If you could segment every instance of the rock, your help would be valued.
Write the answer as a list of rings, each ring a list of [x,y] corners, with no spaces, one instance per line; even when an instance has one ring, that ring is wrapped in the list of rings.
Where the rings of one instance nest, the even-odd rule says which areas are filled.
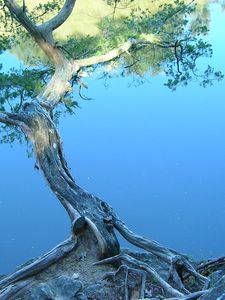
[[[205,294],[200,297],[199,300],[225,300],[225,275],[221,278],[215,283],[214,287],[213,287]]]
[[[27,299],[34,300],[46,300],[55,299],[54,296],[54,291],[52,291],[50,287],[45,283],[40,283],[38,286],[31,290]]]
[[[218,281],[222,279],[222,278],[225,274],[225,270],[220,270],[216,271],[209,275],[211,276],[209,276],[210,282],[209,286],[210,288],[214,286],[215,286],[215,285]]]
[[[87,300],[88,299],[86,295],[83,295],[85,294],[81,292],[76,295],[76,300]]]
[[[78,273],[74,273],[72,276],[73,279],[78,279],[79,278],[79,274]]]
[[[82,288],[82,286],[81,282],[73,278],[64,275],[50,281],[50,285],[57,294],[59,296],[63,296],[63,300],[74,300],[74,298],[76,295],[76,294],[80,292]]]
[[[64,300],[87,300],[86,296],[82,293],[81,294],[82,286],[81,282],[73,278],[64,275],[57,278],[55,278],[51,280],[46,283],[41,283],[39,284],[30,291],[29,296],[25,299],[34,300],[59,300],[57,299]]]
[[[87,299],[92,300],[113,300],[117,299],[118,300],[122,299],[122,297],[120,298],[117,296],[114,290],[103,286],[104,285],[98,284],[93,284],[95,285],[88,286],[88,287],[84,289],[84,292],[87,297]]]

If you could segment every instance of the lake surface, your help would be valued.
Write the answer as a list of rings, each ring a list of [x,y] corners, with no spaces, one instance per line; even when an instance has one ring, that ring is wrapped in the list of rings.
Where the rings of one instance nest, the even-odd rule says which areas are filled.
[[[225,254],[225,98],[225,82],[216,83],[211,87],[204,89],[193,83],[186,88],[179,88],[176,92],[172,92],[162,85],[167,80],[162,76],[155,78],[149,78],[146,83],[138,87],[128,87],[131,78],[113,78],[107,89],[101,80],[88,79],[88,94],[94,101],[80,101],[81,109],[77,110],[76,115],[62,118],[59,127],[62,137],[66,156],[75,178],[82,187],[109,202],[120,216],[133,231],[151,238],[165,245],[199,258],[213,257]],[[59,203],[49,189],[41,173],[34,170],[35,158],[27,159],[26,146],[14,143],[13,148],[9,145],[0,145],[0,163],[1,167],[0,198],[0,273],[10,272],[18,265],[35,256],[43,254],[68,236],[70,228],[68,217]],[[213,45],[214,52],[213,59],[206,62],[225,73],[224,50],[224,43],[221,37],[225,35],[225,18],[219,7],[215,4],[212,8],[211,30],[208,39]],[[14,57],[6,53],[1,58],[5,65],[9,67],[19,63]]]

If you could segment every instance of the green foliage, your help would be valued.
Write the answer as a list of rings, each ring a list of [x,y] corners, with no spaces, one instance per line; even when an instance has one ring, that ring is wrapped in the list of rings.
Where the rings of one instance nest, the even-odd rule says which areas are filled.
[[[112,13],[100,19],[96,22],[98,30],[92,34],[78,33],[69,36],[65,34],[59,38],[56,47],[60,47],[68,59],[79,59],[101,54],[120,46],[128,40],[139,41],[128,53],[124,53],[120,58],[105,64],[102,70],[102,77],[107,80],[116,75],[125,76],[134,75],[140,84],[148,73],[152,76],[165,73],[169,79],[165,85],[174,90],[180,85],[186,85],[191,81],[197,81],[204,87],[211,84],[216,80],[222,80],[223,74],[209,66],[204,70],[198,68],[198,60],[204,57],[211,57],[212,53],[211,45],[202,38],[208,32],[209,14],[207,5],[197,6],[193,3],[179,0],[160,2],[157,10],[155,5],[156,1],[148,1],[148,8],[141,5],[143,1],[129,0],[105,0],[112,9]],[[4,33],[0,39],[0,52],[10,48],[28,66],[22,70],[11,70],[9,74],[0,73],[0,110],[10,110],[17,113],[24,101],[35,99],[51,75],[52,71],[48,61],[26,32],[11,16],[4,5],[4,1],[0,0],[0,18],[5,28]],[[36,23],[42,23],[57,13],[61,7],[64,1],[50,0],[52,1],[44,1],[37,5],[30,4],[25,8],[28,16]],[[61,102],[61,108],[55,112],[55,117],[60,116],[60,111],[72,113],[78,104],[73,98],[71,94],[67,94]],[[118,6],[124,10],[130,13],[117,13]],[[88,69],[90,75],[95,69],[95,65]]]
[[[0,124],[0,144],[8,144],[12,145],[15,141],[19,143],[22,143],[24,139],[23,136],[22,132],[17,128],[13,126],[13,127],[8,125],[4,125]]]
[[[170,77],[165,85],[169,87],[172,90],[176,90],[177,86],[180,85],[186,86],[190,81],[197,81],[201,86],[205,87],[213,84],[214,81],[219,81],[223,79],[224,75],[219,71],[215,71],[210,65],[205,69],[199,68],[197,64],[197,60],[204,57],[210,58],[213,52],[210,44],[201,39],[194,38],[186,42],[185,39],[183,44],[181,41],[177,55],[177,61],[168,63],[165,73]]]
[[[27,13],[29,17],[30,18],[35,22],[43,23],[43,22],[47,20],[45,19],[52,18],[52,16],[57,14],[61,8],[62,5],[64,1],[62,0],[52,0],[45,3],[38,3],[30,12],[28,9]]]
[[[3,35],[1,36],[0,37],[0,54],[4,51],[5,51],[10,48],[10,42],[8,38],[4,35]]]
[[[182,0],[166,1],[110,0],[97,0],[96,4],[88,0],[84,0],[84,5],[91,4],[89,6],[109,4],[111,13],[97,14],[98,18],[93,18],[92,30],[87,29],[86,19],[82,19],[82,14],[74,17],[75,22],[66,27],[71,28],[78,24],[79,29],[69,30],[69,36],[65,25],[61,31],[57,31],[55,36],[58,40],[56,46],[60,48],[68,59],[80,59],[96,55],[100,55],[120,46],[129,39],[137,42],[135,46],[116,60],[101,65],[101,73],[100,77],[104,79],[106,85],[113,76],[130,76],[134,78],[133,84],[137,85],[142,84],[146,75],[154,76],[165,73],[169,80],[164,84],[173,91],[180,85],[186,86],[190,81],[197,81],[204,87],[211,85],[216,81],[223,79],[223,74],[219,71],[215,71],[211,66],[207,66],[205,70],[198,67],[198,61],[205,57],[212,57],[211,45],[203,38],[208,32],[208,28],[210,17],[207,3],[197,6],[191,2],[186,2]],[[24,102],[34,100],[41,91],[53,73],[49,61],[24,29],[10,14],[5,6],[4,1],[0,0],[0,29],[2,33],[0,37],[0,53],[8,49],[19,57],[27,66],[19,70],[12,69],[9,73],[0,72],[0,111],[19,112]],[[44,0],[31,2],[25,1],[29,5],[24,8],[28,16],[37,24],[42,23],[58,13],[64,0]],[[66,94],[57,107],[53,111],[53,120],[57,123],[61,115],[68,114],[73,114],[79,105],[71,92]],[[0,143],[11,143],[15,141],[22,142],[23,138],[21,131],[11,126],[0,125]],[[78,74],[72,79],[71,84],[82,85]],[[96,70],[96,65],[88,68],[89,75]],[[32,148],[28,145],[28,156],[32,155]],[[89,99],[84,97],[79,93],[80,98]],[[18,0],[21,6],[23,0]]]
[[[13,112],[18,112],[25,101],[34,99],[39,93],[43,87],[46,81],[52,72],[51,69],[42,69],[44,70],[36,69],[23,69],[17,70],[12,68],[11,71],[7,73],[1,72],[0,75],[0,87],[1,85],[0,94],[0,110],[3,111],[7,110]]]

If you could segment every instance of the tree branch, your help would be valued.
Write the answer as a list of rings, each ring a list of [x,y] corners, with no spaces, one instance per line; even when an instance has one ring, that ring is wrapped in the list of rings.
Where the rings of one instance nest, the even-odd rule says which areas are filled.
[[[39,28],[46,29],[53,31],[64,23],[68,18],[71,14],[75,5],[76,1],[77,0],[66,0],[63,7],[62,8],[57,15],[48,21],[39,26]]]
[[[20,127],[21,129],[24,133],[29,139],[32,139],[32,135],[31,131],[27,125],[23,122],[16,118],[19,115],[5,112],[0,112],[0,123],[3,123],[7,125],[11,125]]]
[[[24,10],[23,11],[23,7],[20,7],[15,0],[4,0],[4,2],[7,7],[12,15],[26,30],[33,36],[41,35],[37,27],[27,16]]]
[[[47,23],[43,28],[42,26],[38,26],[34,23],[32,21],[26,14],[22,7],[21,7],[17,4],[16,0],[4,0],[5,5],[7,6],[11,14],[31,35],[39,46],[53,63],[54,63],[55,66],[63,65],[64,64],[66,60],[63,54],[60,50],[55,47],[55,42],[52,33],[52,29],[51,27],[47,27],[48,25]],[[60,11],[59,14],[54,18],[58,19],[58,16],[62,16]],[[67,2],[76,1],[74,0],[68,0]]]
[[[17,114],[16,114],[5,112],[0,111],[0,122],[5,124],[8,125],[12,125],[19,126],[23,125],[21,123],[23,122],[18,121],[16,117],[17,117]]]
[[[92,57],[74,60],[75,65],[77,65],[80,67],[85,67],[100,63],[104,63],[112,60],[116,58],[117,58],[124,53],[129,51],[132,48],[138,50],[144,47],[151,46],[157,46],[157,47],[166,49],[167,48],[175,48],[174,44],[166,44],[154,43],[149,41],[137,40],[132,40],[130,39],[121,46],[101,55],[92,56]]]
[[[80,67],[84,67],[93,65],[95,64],[107,62],[112,60],[118,57],[125,52],[129,51],[130,49],[134,44],[135,43],[130,40],[126,42],[121,46],[112,50],[107,53],[102,55],[98,55],[87,58],[76,60],[74,60],[74,63]]]

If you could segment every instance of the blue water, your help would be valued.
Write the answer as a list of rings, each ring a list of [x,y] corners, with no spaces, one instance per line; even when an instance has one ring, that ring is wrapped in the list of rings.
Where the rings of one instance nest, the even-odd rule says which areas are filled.
[[[204,89],[192,83],[186,88],[179,88],[175,93],[162,86],[166,79],[162,76],[150,79],[140,87],[128,87],[131,78],[112,78],[109,88],[105,88],[102,81],[88,79],[89,88],[88,93],[95,100],[79,102],[82,108],[77,110],[76,115],[61,119],[59,128],[64,144],[65,153],[76,180],[82,187],[109,202],[132,230],[152,238],[165,245],[199,258],[224,255],[225,241],[225,104],[225,82],[216,83],[213,87]],[[34,158],[28,159],[25,145],[0,145],[1,180],[0,185],[0,273],[12,271],[17,265],[32,257],[42,254],[67,237],[70,225],[67,215],[47,186],[41,173],[34,170]],[[225,19],[218,6],[213,6],[211,30],[208,38],[213,45],[214,52],[213,59],[206,61],[225,73],[224,52],[224,44],[221,39],[225,32]],[[1,56],[7,66],[20,63],[8,54]]]

